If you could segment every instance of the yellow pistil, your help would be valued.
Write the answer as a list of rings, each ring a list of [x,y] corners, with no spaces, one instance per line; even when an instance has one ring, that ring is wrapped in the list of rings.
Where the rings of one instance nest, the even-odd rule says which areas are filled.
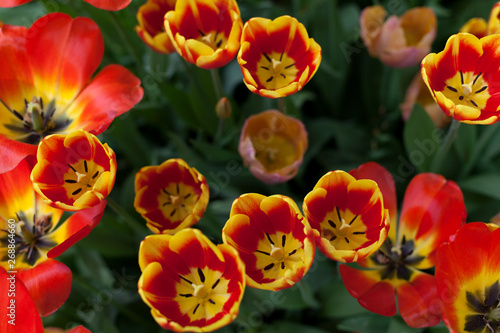
[[[298,71],[295,65],[295,61],[292,59],[287,57],[284,52],[278,53],[273,52],[270,55],[263,53],[258,65],[257,75],[261,83],[268,89],[277,89],[282,88],[290,84],[296,77]]]
[[[203,283],[199,285],[193,284],[192,285],[194,290],[193,295],[199,299],[205,299],[209,294],[204,284]]]
[[[271,249],[272,247],[270,254],[272,257],[278,260],[283,260],[284,258],[283,248],[277,247],[273,244],[271,244]]]
[[[73,197],[75,200],[88,191],[92,189],[95,184],[100,176],[104,171],[103,167],[91,161],[82,160],[77,163],[72,165],[68,163],[69,169],[64,176],[65,186],[68,196],[69,197]]]

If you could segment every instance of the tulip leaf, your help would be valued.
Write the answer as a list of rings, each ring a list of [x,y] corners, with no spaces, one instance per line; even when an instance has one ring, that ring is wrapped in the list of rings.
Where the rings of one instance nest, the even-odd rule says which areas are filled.
[[[466,190],[474,193],[481,194],[488,197],[498,200],[500,200],[500,175],[496,173],[486,173],[472,176],[471,176],[466,179],[459,182],[459,186],[465,191]]]
[[[387,333],[390,323],[391,318],[381,316],[371,313],[367,314],[350,317],[340,322],[337,327],[340,330],[352,332],[369,333]]]
[[[476,147],[477,130],[477,126],[468,124],[461,124],[460,128],[458,129],[458,133],[457,137],[454,142],[454,147],[457,152],[460,159],[462,163],[466,163],[470,160],[474,150]]]
[[[421,105],[415,104],[411,114],[404,128],[403,133],[404,143],[409,159],[419,172],[425,172],[429,171],[430,165],[439,148],[441,139],[440,131],[436,129],[432,121]]]
[[[366,309],[361,306],[355,298],[351,296],[344,286],[343,281],[339,278],[330,283],[328,287],[323,289],[323,291],[320,295],[323,305],[321,313],[330,318],[344,318],[349,316],[358,315],[369,313]]]

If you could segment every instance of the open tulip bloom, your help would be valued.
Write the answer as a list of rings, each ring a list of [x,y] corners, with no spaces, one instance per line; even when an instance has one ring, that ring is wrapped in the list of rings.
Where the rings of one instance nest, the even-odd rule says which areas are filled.
[[[114,185],[116,173],[116,156],[112,149],[106,144],[102,144],[97,137],[83,130],[79,130],[67,135],[51,135],[43,139],[37,152],[37,163],[34,167],[31,176],[34,188],[44,199],[51,206],[66,210],[73,211],[94,207],[104,202]]]
[[[345,265],[340,265],[340,273],[346,289],[365,308],[380,315],[391,316],[396,314],[396,297],[400,315],[410,327],[425,327],[437,325],[442,320],[442,308],[436,287],[434,276],[424,271],[434,267],[436,260],[436,253],[439,246],[453,235],[465,221],[466,212],[461,191],[453,181],[448,181],[439,175],[428,173],[420,174],[413,178],[406,191],[399,223],[397,221],[396,201],[394,182],[391,175],[382,167],[372,168],[365,165],[353,171],[357,178],[370,178],[381,184],[386,183],[382,188],[385,201],[394,201],[390,203],[391,229],[387,239],[377,252],[357,263],[364,269],[362,270]]]
[[[174,9],[177,0],[149,0],[140,7],[137,13],[137,18],[139,25],[135,27],[135,29],[140,38],[150,47],[157,52],[168,54],[176,51],[164,28],[164,17],[167,12]]]
[[[97,135],[105,131],[115,117],[129,110],[142,99],[143,93],[139,79],[121,65],[107,65],[94,78],[90,78],[98,67],[104,53],[104,45],[101,33],[96,23],[89,19],[81,17],[73,19],[66,14],[53,13],[40,18],[29,28],[4,24],[0,29],[0,52],[2,60],[0,64],[0,148],[4,157],[0,160],[0,172],[5,172],[14,167],[28,155],[35,155],[38,143],[46,136],[52,134],[66,134],[78,129],[83,129]]]
[[[293,94],[302,89],[305,84],[311,79],[316,72],[320,64],[322,56],[321,47],[309,36],[304,26],[294,18],[289,16],[282,16],[273,20],[257,17],[252,18],[245,23],[241,39],[241,46],[237,58],[243,74],[244,82],[250,91],[265,97],[276,98],[284,97]]]
[[[499,121],[500,111],[500,100],[499,96],[500,86],[500,57],[497,51],[500,46],[500,35],[495,34],[479,39],[472,34],[460,33],[449,38],[443,51],[438,53],[431,53],[424,58],[421,65],[421,74],[436,102],[446,114],[461,122],[472,124],[491,124]]]
[[[389,215],[388,210],[384,208],[384,200],[377,184],[373,180],[365,179],[358,180],[344,171],[330,171],[320,179],[312,191],[305,197],[303,205],[304,214],[313,228],[317,246],[322,253],[331,259],[343,262],[351,262],[361,260],[378,249],[386,239],[389,227]]]
[[[142,273],[138,285],[140,294],[143,300],[151,309],[152,315],[161,327],[178,332],[190,331],[199,332],[206,332],[218,329],[232,322],[238,314],[239,306],[243,296],[245,285],[245,268],[235,249],[225,244],[215,245],[197,229],[186,228],[173,235],[164,234],[147,236],[141,244],[139,252],[139,263]]]
[[[169,159],[160,165],[143,167],[136,175],[135,182],[135,194],[134,207],[147,221],[147,226],[155,233],[173,233],[196,224],[202,217],[208,204],[209,196],[209,190],[205,177],[181,159]]]
[[[500,230],[497,225],[477,222],[467,224],[460,228],[453,239],[448,243],[443,244],[438,250],[436,268],[436,281],[438,292],[444,307],[444,322],[453,333],[478,332],[499,332],[500,327]]]
[[[242,195],[233,202],[229,219],[223,229],[223,238],[224,242],[236,248],[246,267],[247,285],[256,288],[276,291],[282,289],[291,287],[302,279],[311,266],[314,258],[314,240],[311,228],[292,199],[281,195],[275,195],[267,197],[259,194],[251,193]]]
[[[243,25],[236,0],[176,0],[175,9],[168,12],[165,16],[165,29],[174,48],[185,60],[203,69],[212,69],[222,67],[231,61],[236,55],[240,46],[240,38]]]

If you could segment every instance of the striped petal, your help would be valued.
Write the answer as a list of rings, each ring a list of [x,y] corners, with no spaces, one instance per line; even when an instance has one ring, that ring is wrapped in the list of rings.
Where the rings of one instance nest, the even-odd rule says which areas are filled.
[[[236,249],[245,264],[247,277],[247,283],[250,287],[275,291],[291,287],[303,278],[311,266],[314,258],[314,240],[311,228],[292,199],[281,195],[275,195],[267,197],[257,194],[251,193],[242,195],[233,202],[229,220],[226,223],[222,231],[223,241]]]
[[[166,13],[174,9],[177,0],[149,0],[140,7],[137,13],[137,19],[139,23],[135,28],[136,31],[140,38],[150,47],[157,52],[167,54],[174,52],[176,51],[164,28],[164,17]]]

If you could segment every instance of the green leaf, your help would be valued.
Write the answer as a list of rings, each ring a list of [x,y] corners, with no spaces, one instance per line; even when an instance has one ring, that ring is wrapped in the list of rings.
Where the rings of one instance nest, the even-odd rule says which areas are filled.
[[[468,124],[462,124],[459,128],[457,137],[454,142],[454,147],[457,152],[460,159],[461,159],[462,163],[466,163],[471,157],[476,146],[477,130],[477,126]]]
[[[370,333],[387,333],[390,323],[391,318],[378,315],[374,314],[365,314],[367,315],[362,315],[351,317],[340,322],[337,327],[338,329],[347,331],[351,332]]]
[[[403,332],[408,333],[418,333],[422,331],[424,329],[418,329],[409,327],[403,320],[401,317],[397,316],[391,319],[387,333],[399,333]]]
[[[403,132],[404,144],[410,160],[419,172],[429,172],[430,164],[437,152],[440,144],[440,131],[436,129],[432,121],[421,105],[415,104],[411,114],[404,128]]]
[[[476,193],[481,194],[494,199],[500,200],[500,175],[495,173],[490,173],[488,174],[481,174],[474,176],[472,176],[458,183],[463,190],[467,190]]]
[[[322,314],[330,318],[342,318],[355,315],[359,315],[369,313],[366,309],[361,306],[355,298],[350,295],[344,286],[341,279],[337,279],[326,288],[323,291],[320,295],[323,303],[323,307]]]

